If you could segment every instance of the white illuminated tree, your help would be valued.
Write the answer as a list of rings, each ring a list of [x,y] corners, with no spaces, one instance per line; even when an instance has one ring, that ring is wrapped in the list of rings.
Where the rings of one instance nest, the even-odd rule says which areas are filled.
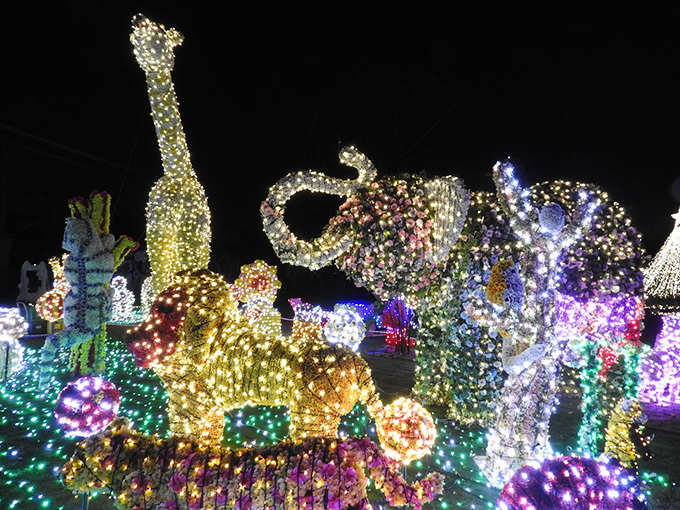
[[[570,221],[565,227],[564,212],[555,203],[539,211],[530,204],[530,190],[521,187],[515,178],[512,164],[496,163],[493,174],[500,203],[508,216],[511,228],[519,241],[524,255],[521,268],[521,275],[526,291],[524,306],[520,310],[493,304],[480,295],[468,309],[468,313],[488,327],[503,332],[502,362],[509,375],[502,389],[488,443],[486,457],[479,460],[486,478],[495,486],[503,486],[515,471],[531,460],[539,460],[550,453],[548,427],[554,401],[559,367],[568,338],[557,334],[556,325],[555,286],[560,274],[559,256],[589,229],[593,212],[597,204],[585,190],[581,191]]]
[[[674,314],[680,312],[680,210],[671,216],[675,219],[675,225],[673,230],[658,253],[644,272],[644,283],[646,298],[646,307],[655,312],[664,315]]]

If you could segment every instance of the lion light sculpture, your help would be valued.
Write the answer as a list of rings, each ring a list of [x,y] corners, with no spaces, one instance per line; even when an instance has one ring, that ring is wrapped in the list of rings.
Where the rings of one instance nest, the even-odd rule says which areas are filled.
[[[332,345],[321,340],[258,334],[238,310],[236,301],[222,277],[207,270],[178,272],[174,284],[159,295],[154,304],[149,319],[133,330],[126,340],[138,366],[154,368],[169,393],[168,410],[171,431],[176,434],[190,435],[210,444],[219,444],[222,437],[225,411],[246,406],[288,406],[290,415],[290,436],[294,439],[316,436],[335,437],[340,418],[351,410],[357,401],[361,401],[375,420],[380,440],[387,454],[400,461],[408,462],[427,453],[434,442],[435,428],[431,415],[416,402],[384,407],[377,394],[368,365],[361,357],[342,345]]]

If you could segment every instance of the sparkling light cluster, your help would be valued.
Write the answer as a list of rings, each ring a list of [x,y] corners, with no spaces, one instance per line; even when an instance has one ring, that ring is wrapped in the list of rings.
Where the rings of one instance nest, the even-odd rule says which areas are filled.
[[[504,368],[509,374],[500,396],[493,427],[490,431],[486,457],[481,463],[486,477],[495,485],[503,485],[516,470],[530,460],[541,459],[551,451],[548,442],[548,424],[555,396],[559,362],[567,339],[556,335],[555,287],[560,275],[558,257],[588,230],[598,200],[581,189],[578,203],[569,223],[558,232],[552,234],[544,232],[538,218],[538,210],[529,202],[530,190],[520,187],[511,164],[498,162],[493,171],[499,200],[508,218],[510,227],[527,255],[521,264],[526,290],[526,303],[519,314],[510,307],[497,307],[480,296],[468,309],[469,314],[494,329],[506,332],[501,355]]]
[[[182,270],[206,268],[209,262],[211,237],[210,212],[204,190],[192,167],[171,76],[171,72],[174,65],[174,47],[182,44],[183,36],[174,29],[167,29],[139,14],[132,19],[133,30],[130,36],[137,62],[145,72],[149,99],[163,165],[164,174],[152,187],[147,205],[146,243],[152,273],[151,286],[156,295],[170,284],[175,273]]]
[[[21,369],[24,352],[24,349],[18,340],[28,332],[28,324],[22,316],[17,308],[10,308],[0,307],[0,382],[5,382],[15,373]]]
[[[60,427],[67,435],[72,436],[88,437],[102,430],[110,424],[117,415],[120,403],[120,393],[112,383],[102,378],[85,376],[71,382],[62,390],[58,397],[55,412],[55,417]]]
[[[369,476],[380,489],[390,506],[412,505],[417,509],[443,491],[443,476],[438,473],[429,474],[424,479],[408,484],[395,465],[371,440],[353,438],[342,440],[318,438],[283,442],[263,448],[227,449],[198,444],[190,437],[173,436],[167,439],[145,436],[132,429],[126,420],[117,420],[110,429],[78,445],[76,454],[63,466],[62,473],[65,483],[70,489],[88,492],[104,488],[115,493],[118,508],[236,508],[258,510],[274,508],[321,510],[355,508],[366,504]]]
[[[312,436],[335,436],[341,416],[349,412],[359,399],[378,422],[383,418],[383,407],[376,392],[369,367],[362,358],[343,346],[329,344],[323,340],[291,338],[280,336],[263,337],[253,334],[248,320],[238,313],[233,295],[222,278],[206,270],[193,273],[180,273],[176,284],[160,294],[152,310],[152,317],[133,331],[128,345],[139,365],[152,367],[162,380],[169,394],[168,411],[171,430],[178,434],[187,434],[212,444],[218,444],[222,437],[225,411],[251,405],[288,406],[290,414],[290,434],[292,438]],[[413,455],[410,448],[401,453],[407,458]]]
[[[53,280],[53,288],[39,297],[35,304],[36,311],[41,318],[47,321],[52,322],[60,320],[63,316],[64,299],[70,289],[70,285],[66,280],[64,270],[65,261],[68,255],[64,254],[60,261],[58,257],[51,257],[48,261],[52,270]]]
[[[308,339],[321,339],[323,335],[323,328],[327,320],[328,312],[319,306],[302,302],[299,298],[289,299],[294,312],[294,315],[291,336],[295,338]]]
[[[362,318],[354,309],[340,305],[336,305],[333,312],[328,315],[328,319],[323,329],[324,336],[327,341],[332,344],[341,344],[346,346],[355,351],[357,350],[366,333],[366,327]]]
[[[641,401],[667,406],[680,403],[680,316],[674,315],[664,315],[662,319],[662,328],[656,339],[653,349],[641,362],[641,376],[639,397]]]
[[[111,282],[111,288],[113,292],[112,301],[112,306],[111,321],[121,323],[131,323],[136,317],[133,308],[135,299],[134,293],[127,288],[127,279],[122,276],[114,276]]]
[[[270,266],[260,259],[249,265],[243,265],[238,279],[236,279],[231,289],[237,299],[245,304],[244,314],[252,322],[254,330],[266,335],[281,335],[281,314],[273,305],[278,291],[281,287],[281,283],[277,278],[277,270],[276,266]]]
[[[673,230],[659,251],[644,272],[644,283],[647,308],[657,313],[670,315],[680,311],[680,280],[678,276],[680,269],[680,210],[672,216],[676,222]]]
[[[386,329],[386,336],[385,340],[387,345],[394,348],[396,352],[405,353],[415,346],[415,339],[410,337],[408,328],[412,327],[412,321],[415,315],[413,309],[406,304],[403,296],[399,295],[388,302],[383,311],[378,318],[377,325]]]
[[[597,461],[591,458],[565,457],[549,458],[540,463],[532,462],[517,471],[503,489],[497,504],[496,510],[586,510],[641,510],[646,507],[644,495],[639,488],[637,478],[620,467]]]

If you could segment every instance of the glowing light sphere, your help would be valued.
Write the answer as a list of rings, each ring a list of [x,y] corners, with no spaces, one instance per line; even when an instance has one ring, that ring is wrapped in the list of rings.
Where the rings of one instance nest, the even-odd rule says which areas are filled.
[[[104,379],[97,377],[86,376],[69,383],[58,396],[55,411],[55,416],[59,425],[67,435],[85,437],[95,434],[109,425],[117,415],[120,403],[120,394],[115,385]]]
[[[331,343],[339,343],[347,346],[356,351],[364,337],[366,330],[364,322],[360,315],[353,309],[341,306],[336,306],[333,312],[330,313],[323,331],[327,341]]]
[[[405,398],[401,398],[385,407],[383,416],[376,420],[376,427],[382,445],[387,455],[392,458],[406,464],[429,453],[436,439],[437,431],[433,418],[425,408],[415,401]]]
[[[549,458],[540,463],[531,462],[516,472],[504,487],[497,502],[496,510],[577,510],[582,509],[605,510],[640,510],[646,508],[644,494],[638,489],[637,478],[623,468],[589,458],[564,456]]]
[[[62,318],[64,309],[64,295],[58,292],[52,290],[45,293],[39,297],[35,304],[36,313],[44,320],[51,322],[56,322]]]

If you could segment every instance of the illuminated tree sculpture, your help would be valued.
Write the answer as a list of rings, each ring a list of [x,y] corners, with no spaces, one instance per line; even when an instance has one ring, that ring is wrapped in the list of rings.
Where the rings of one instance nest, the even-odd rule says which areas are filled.
[[[207,268],[209,262],[211,237],[210,212],[204,190],[192,167],[171,76],[174,60],[173,48],[182,43],[183,37],[177,30],[164,28],[139,14],[132,19],[133,31],[130,37],[137,61],[146,74],[148,94],[163,165],[164,175],[154,185],[150,192],[147,207],[146,241],[151,269],[152,286],[155,296],[169,285],[174,274],[182,270]]]
[[[510,227],[526,252],[521,268],[525,289],[525,302],[519,313],[515,306],[500,306],[491,303],[481,294],[468,309],[470,314],[504,335],[501,357],[504,369],[509,375],[502,390],[488,444],[486,458],[482,461],[484,474],[493,485],[502,486],[515,471],[532,459],[541,459],[549,453],[548,424],[554,402],[559,363],[568,339],[556,335],[555,287],[560,275],[559,256],[589,228],[597,200],[591,200],[588,193],[583,190],[570,222],[566,223],[564,213],[553,210],[548,214],[533,207],[529,201],[530,191],[520,187],[510,163],[497,163],[493,173],[499,201],[508,217]]]
[[[645,289],[647,309],[662,316],[662,328],[648,357],[642,360],[640,400],[661,405],[677,404],[680,400],[680,210],[671,216],[676,220],[674,228],[662,247],[645,271]]]

